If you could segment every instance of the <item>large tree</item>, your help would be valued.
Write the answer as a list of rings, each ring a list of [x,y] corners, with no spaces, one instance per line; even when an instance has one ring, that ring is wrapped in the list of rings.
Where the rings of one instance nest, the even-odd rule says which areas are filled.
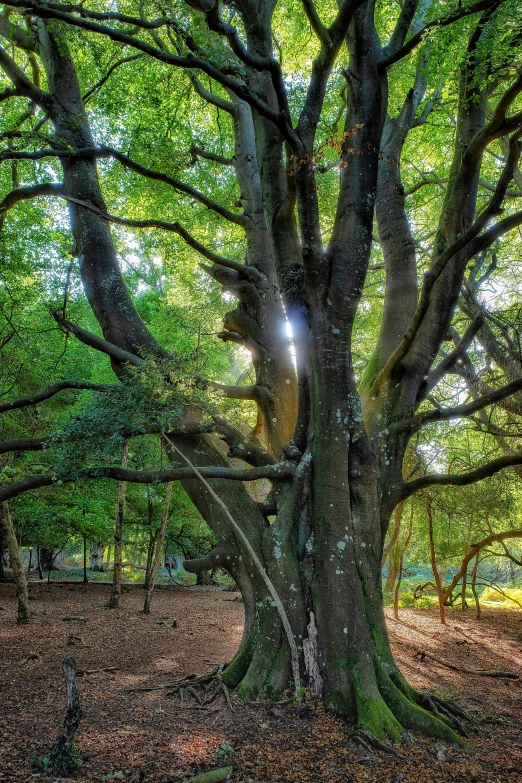
[[[250,385],[211,385],[223,396],[256,403],[259,418],[251,437],[224,416],[215,402],[195,402],[206,381],[194,377],[184,416],[163,438],[173,469],[143,472],[107,467],[105,477],[142,482],[179,480],[218,538],[210,556],[186,564],[192,571],[223,565],[238,582],[245,602],[245,633],[240,649],[222,676],[242,697],[279,697],[292,677],[291,646],[280,614],[288,619],[303,682],[328,707],[354,721],[362,735],[397,739],[406,728],[454,740],[457,723],[448,706],[424,697],[408,685],[394,662],[387,636],[381,593],[381,558],[392,510],[416,491],[437,484],[468,484],[522,461],[513,451],[462,474],[437,473],[405,480],[402,468],[410,440],[423,426],[471,415],[522,389],[520,377],[451,408],[429,405],[440,384],[458,367],[485,320],[471,294],[462,305],[470,321],[452,351],[444,351],[469,264],[522,223],[522,214],[511,207],[522,133],[520,33],[522,13],[516,0],[488,0],[451,4],[429,0],[349,0],[278,5],[274,0],[238,0],[223,7],[213,0],[158,4],[154,16],[133,0],[113,6],[11,0],[0,19],[0,65],[6,77],[1,102],[13,106],[0,157],[25,173],[0,204],[4,212],[24,200],[42,196],[66,198],[83,287],[103,338],[56,314],[61,328],[110,357],[114,372],[124,381],[153,364],[166,384],[179,385],[175,355],[146,325],[125,285],[110,224],[172,232],[206,260],[204,271],[237,300],[218,337],[249,352],[255,377]],[[34,487],[50,486],[57,476],[43,473],[8,483],[0,492],[3,501]],[[138,198],[115,186],[116,162],[140,179]],[[119,93],[90,114],[85,101],[121,77]],[[273,486],[263,503],[256,502],[241,481],[265,477]],[[193,132],[189,161],[165,141],[177,126],[176,144],[190,138],[191,114],[201,122]],[[182,208],[175,193],[190,199],[192,232],[169,214]],[[118,217],[104,200],[102,186],[129,213]],[[178,459],[180,453],[198,466],[212,492]],[[95,85],[87,88],[100,58],[110,62]],[[229,466],[231,457],[250,464],[251,470]],[[215,432],[228,443],[228,455],[216,444]],[[100,469],[85,468],[83,478],[99,477]],[[25,99],[30,107],[20,118],[16,112]],[[372,305],[372,290],[384,298]],[[285,611],[272,599],[274,587]]]

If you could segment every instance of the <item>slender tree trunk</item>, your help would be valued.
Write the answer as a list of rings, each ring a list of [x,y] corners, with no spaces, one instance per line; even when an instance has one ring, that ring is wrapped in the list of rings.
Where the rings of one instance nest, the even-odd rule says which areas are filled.
[[[119,599],[121,595],[122,555],[122,547],[123,525],[126,495],[127,482],[119,482],[118,489],[118,502],[117,513],[114,537],[114,561],[113,584],[112,591],[108,606],[109,608],[114,609],[119,608]],[[128,460],[128,440],[124,440],[122,459],[121,465],[123,469],[127,468]]]
[[[168,482],[166,495],[162,512],[160,527],[158,532],[154,559],[151,566],[150,579],[147,587],[143,611],[144,614],[149,614],[157,569],[160,567],[166,530],[173,487],[173,482]]]
[[[32,560],[33,550],[32,546],[29,550],[29,558],[27,572],[30,573],[32,566]]]
[[[37,546],[37,560],[39,579],[43,581],[43,573],[41,555],[41,548]]]
[[[149,533],[145,576],[144,583],[144,588],[146,591],[149,589],[153,562],[158,531],[154,529],[153,518],[153,507],[150,495],[150,487],[147,486],[148,513]]]
[[[472,593],[474,598],[476,609],[476,618],[480,620],[481,614],[481,609],[480,602],[478,594],[476,587],[476,582],[480,555],[477,553],[474,564],[472,572],[472,580],[471,585]]]
[[[414,498],[411,498],[411,502],[409,526],[407,535],[401,550],[399,568],[397,580],[394,592],[393,611],[394,619],[399,621],[399,599],[401,582],[402,580],[404,556],[412,535],[414,512]]]
[[[436,586],[439,606],[440,620],[442,624],[446,624],[444,598],[444,591],[439,571],[437,566],[434,539],[433,523],[432,502],[431,496],[426,499],[426,506],[428,521],[430,548],[430,557],[432,570]]]
[[[15,581],[18,606],[18,611],[17,620],[18,624],[29,624],[28,585],[20,557],[19,550],[7,502],[2,502],[2,508],[0,533],[6,541],[9,553]]]
[[[112,543],[109,543],[107,549],[107,558],[105,566],[105,570],[108,571],[110,567],[111,560],[112,554]]]
[[[467,588],[467,578],[468,570],[466,565],[462,578],[461,601],[461,608],[464,612],[467,608],[466,594]],[[467,546],[464,554],[466,557],[467,551]]]
[[[86,537],[84,534],[83,539],[83,583],[88,585],[87,566],[87,544]]]

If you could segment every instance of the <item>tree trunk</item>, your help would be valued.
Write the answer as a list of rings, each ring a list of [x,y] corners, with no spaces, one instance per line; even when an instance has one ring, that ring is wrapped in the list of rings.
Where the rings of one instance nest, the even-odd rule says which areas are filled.
[[[46,547],[40,547],[39,553],[39,560],[41,571],[46,571],[48,572],[52,569],[54,561],[54,549]],[[41,577],[43,579],[43,572]]]
[[[3,502],[2,507],[0,532],[7,544],[16,587],[16,592],[18,607],[18,611],[17,620],[18,624],[29,624],[29,618],[28,587],[21,560],[18,546],[7,502]]]
[[[393,610],[394,619],[399,621],[399,604],[400,588],[402,579],[403,571],[404,556],[410,541],[413,529],[414,507],[414,499],[412,498],[410,502],[411,504],[409,526],[407,536],[401,549],[399,566],[397,580],[394,591]]]
[[[474,564],[472,572],[472,580],[471,585],[472,593],[474,598],[476,609],[476,618],[480,620],[481,614],[481,609],[480,602],[478,594],[476,587],[476,583],[479,561],[480,555],[478,552],[476,555]]]
[[[430,557],[432,570],[437,590],[440,618],[441,624],[446,624],[445,615],[445,596],[439,571],[437,566],[434,539],[433,523],[432,502],[431,496],[426,499],[426,506],[428,522],[430,549]]]
[[[154,529],[153,520],[153,509],[148,487],[147,486],[149,518],[149,538],[148,542],[146,566],[144,582],[144,589],[148,592],[151,581],[151,576],[155,554],[155,550],[159,529]]]
[[[90,569],[93,571],[102,572],[106,570],[104,563],[104,554],[105,546],[104,542],[100,541],[91,542],[90,553]]]
[[[467,575],[468,571],[466,566],[462,577],[461,600],[461,608],[464,612],[467,608],[466,594],[467,588]],[[467,546],[464,555],[465,557],[467,553]]]
[[[118,500],[117,513],[114,537],[114,561],[113,584],[111,595],[108,605],[109,609],[114,609],[119,608],[119,601],[121,594],[122,560],[122,546],[123,526],[127,484],[127,482],[119,482],[118,487]],[[124,440],[121,464],[122,468],[126,468],[128,463],[128,440]]]
[[[163,546],[168,519],[170,505],[173,485],[170,481],[167,486],[167,490],[161,517],[160,527],[158,532],[154,559],[152,563],[151,568],[149,583],[147,587],[143,611],[144,614],[149,614],[152,597],[157,570],[160,566],[162,558]]]
[[[88,585],[87,566],[87,544],[86,537],[84,534],[83,539],[83,583]]]

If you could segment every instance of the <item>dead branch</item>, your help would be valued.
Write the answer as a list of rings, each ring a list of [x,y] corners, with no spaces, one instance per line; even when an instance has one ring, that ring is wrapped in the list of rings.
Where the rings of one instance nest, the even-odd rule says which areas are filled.
[[[497,678],[519,679],[519,675],[512,672],[490,669],[486,670],[476,669],[465,667],[461,667],[439,658],[423,650],[419,650],[414,655],[420,657],[420,660],[429,659],[445,667],[458,672],[481,676],[485,676]]]

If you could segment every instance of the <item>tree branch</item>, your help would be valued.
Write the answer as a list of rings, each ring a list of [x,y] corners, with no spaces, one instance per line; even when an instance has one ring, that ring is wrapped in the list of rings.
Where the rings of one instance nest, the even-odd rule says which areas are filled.
[[[35,405],[52,397],[63,390],[69,389],[98,391],[103,392],[111,392],[120,387],[118,385],[104,384],[89,382],[70,380],[64,380],[56,383],[48,387],[43,391],[28,397],[22,398],[6,403],[0,405],[0,414],[6,412],[25,407]]]
[[[6,74],[13,84],[18,93],[28,98],[45,110],[47,114],[52,114],[56,107],[56,102],[52,95],[44,91],[31,82],[15,62],[9,55],[4,47],[0,45],[0,67]]]
[[[411,432],[415,432],[427,423],[430,423],[465,417],[518,392],[522,389],[522,379],[519,379],[487,394],[468,403],[449,409],[441,408],[433,409],[402,421],[395,425],[400,430],[411,430]]]
[[[427,376],[419,395],[419,399],[425,398],[430,392],[440,381],[454,366],[459,359],[465,354],[479,330],[484,322],[485,314],[479,313],[471,322],[462,338],[458,343],[455,349],[442,359]]]
[[[468,472],[457,474],[429,474],[404,484],[401,496],[402,500],[417,492],[430,486],[443,486],[447,485],[464,486],[471,484],[492,476],[501,470],[518,465],[522,464],[522,454],[519,453],[498,458],[489,462],[482,466]]]
[[[483,548],[493,543],[500,542],[510,538],[522,538],[522,529],[516,529],[514,530],[491,534],[477,543],[471,545],[463,560],[460,568],[444,591],[444,600],[446,601],[451,595],[459,581],[465,575],[469,563],[477,554]]]
[[[189,52],[186,56],[174,55],[162,49],[158,48],[117,29],[85,18],[79,18],[70,13],[45,5],[41,5],[33,0],[11,0],[10,5],[19,8],[30,9],[36,15],[42,18],[57,19],[66,23],[107,37],[112,40],[132,47],[139,50],[164,63],[186,69],[196,69],[202,71],[243,100],[250,104],[259,114],[269,120],[278,128],[285,139],[293,149],[300,149],[299,140],[293,130],[285,113],[275,111],[263,100],[249,90],[243,80],[226,74],[215,65]],[[346,0],[348,1],[362,2],[362,0]]]
[[[83,343],[109,356],[118,363],[128,363],[134,366],[140,366],[143,360],[136,355],[124,350],[104,339],[72,323],[64,318],[58,312],[53,312],[52,314],[57,323],[67,332],[74,334]]]
[[[63,183],[44,183],[15,189],[8,194],[0,203],[0,230],[5,219],[5,215],[7,211],[14,207],[17,203],[21,201],[43,196],[58,196],[62,194],[63,190]]]
[[[378,66],[383,69],[390,67],[411,53],[422,41],[427,32],[434,27],[444,27],[450,25],[463,18],[500,5],[504,0],[478,0],[478,2],[473,3],[466,7],[457,9],[451,12],[446,16],[433,20],[425,25],[421,30],[414,35],[402,46],[382,59]]]
[[[101,480],[109,479],[121,482],[144,484],[165,483],[172,481],[184,481],[195,478],[191,468],[173,468],[161,471],[138,471],[116,467],[98,467],[84,470],[78,475],[74,477],[50,475],[30,474],[19,481],[6,484],[0,488],[0,502],[6,501],[31,490],[56,485],[57,481],[64,483],[74,483],[85,480]],[[289,462],[282,462],[274,465],[269,465],[257,468],[240,469],[223,467],[202,467],[198,469],[200,474],[206,479],[222,479],[242,481],[252,481],[260,479],[267,479],[271,481],[279,481],[290,480],[296,466]]]

